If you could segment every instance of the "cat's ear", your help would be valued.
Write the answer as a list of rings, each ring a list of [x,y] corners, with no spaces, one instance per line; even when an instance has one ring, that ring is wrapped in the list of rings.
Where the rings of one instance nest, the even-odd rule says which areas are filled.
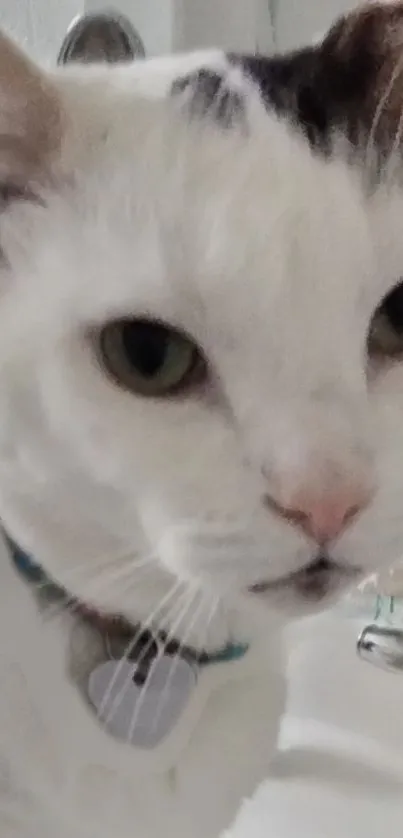
[[[44,178],[53,156],[61,141],[61,111],[56,90],[50,80],[7,36],[0,32],[0,183],[23,184],[31,180],[40,180]]]
[[[345,61],[350,63],[355,60],[367,61],[372,64],[374,60],[378,60],[378,69],[382,69],[382,60],[399,60],[403,63],[402,53],[403,41],[403,0],[367,0],[366,4],[359,7],[340,19],[331,29],[325,40],[328,49]]]
[[[373,139],[387,142],[393,139],[400,125],[403,103],[403,2],[399,0],[370,0],[366,4],[348,14],[336,23],[325,38],[320,48],[323,57],[338,70],[333,74],[334,90],[345,87],[351,101],[355,98],[356,114],[364,127],[373,131]]]

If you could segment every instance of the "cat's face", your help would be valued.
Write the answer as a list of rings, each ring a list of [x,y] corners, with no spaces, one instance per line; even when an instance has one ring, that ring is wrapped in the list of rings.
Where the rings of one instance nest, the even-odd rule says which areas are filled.
[[[366,197],[359,180],[342,160],[321,158],[292,127],[251,99],[251,117],[225,129],[208,120],[188,120],[176,102],[140,95],[155,78],[178,74],[175,62],[134,68],[74,71],[40,88],[33,83],[37,99],[28,137],[42,136],[34,150],[23,136],[17,167],[20,181],[29,162],[31,195],[6,203],[1,221],[3,295],[0,306],[0,339],[3,364],[0,370],[0,500],[6,527],[67,587],[80,597],[136,618],[150,613],[178,580],[201,587],[210,602],[246,611],[269,608],[294,616],[326,604],[366,574],[401,557],[403,546],[403,318],[401,294],[390,296],[403,270],[403,243],[396,220],[403,215],[401,194]],[[11,107],[5,118],[20,125]],[[49,125],[45,143],[40,131],[45,123]]]

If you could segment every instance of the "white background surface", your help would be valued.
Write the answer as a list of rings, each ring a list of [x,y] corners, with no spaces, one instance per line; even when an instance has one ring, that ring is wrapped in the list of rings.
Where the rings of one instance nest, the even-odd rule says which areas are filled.
[[[356,5],[356,0],[104,0],[7,0],[0,0],[0,24],[13,34],[43,60],[53,60],[68,25],[75,15],[84,11],[108,7],[123,10],[132,20],[144,42],[148,54],[158,54],[177,49],[185,49],[208,45],[244,50],[272,50],[274,39],[279,49],[292,47],[308,42],[324,31],[337,15]],[[273,39],[272,20],[275,28]]]
[[[363,626],[362,620],[352,621],[339,613],[314,619],[290,632],[290,698],[288,716],[284,724],[282,740],[283,752],[278,761],[276,776],[263,784],[253,799],[245,804],[233,828],[224,838],[394,838],[403,835],[403,674],[386,673],[358,659],[355,650],[356,639]]]

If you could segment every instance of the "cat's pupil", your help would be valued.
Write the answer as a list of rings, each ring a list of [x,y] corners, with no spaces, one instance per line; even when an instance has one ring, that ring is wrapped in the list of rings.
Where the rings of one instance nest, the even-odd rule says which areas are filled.
[[[388,296],[384,302],[383,308],[389,322],[397,333],[403,333],[403,283],[400,283]]]
[[[146,378],[151,378],[156,375],[163,365],[165,360],[168,346],[169,336],[168,330],[161,326],[138,323],[134,325],[129,323],[122,327],[122,342],[126,357],[131,366],[137,370],[140,374]]]

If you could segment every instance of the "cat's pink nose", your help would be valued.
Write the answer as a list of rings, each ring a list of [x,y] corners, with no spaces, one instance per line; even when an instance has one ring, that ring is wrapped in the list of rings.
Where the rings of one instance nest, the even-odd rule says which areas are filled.
[[[301,529],[311,538],[320,544],[325,544],[338,538],[342,533],[360,514],[365,508],[370,500],[371,492],[364,486],[351,486],[332,492],[325,492],[320,495],[301,489],[284,505],[271,498],[267,498],[268,506],[277,514],[295,526]]]

